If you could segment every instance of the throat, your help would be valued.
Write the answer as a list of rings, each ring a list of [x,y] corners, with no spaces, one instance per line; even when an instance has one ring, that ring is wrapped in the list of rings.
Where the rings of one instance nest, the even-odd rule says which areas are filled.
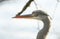
[[[38,32],[37,39],[45,39],[46,36],[49,31],[50,26],[50,22],[48,18],[47,18],[43,20],[42,20],[44,24],[43,28]]]

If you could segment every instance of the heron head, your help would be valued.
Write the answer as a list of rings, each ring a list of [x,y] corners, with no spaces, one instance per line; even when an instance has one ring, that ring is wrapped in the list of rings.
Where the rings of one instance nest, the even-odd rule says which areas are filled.
[[[44,12],[40,10],[36,10],[31,13],[33,14],[22,15],[14,17],[17,18],[27,18],[40,20],[44,19],[48,16],[50,16]]]

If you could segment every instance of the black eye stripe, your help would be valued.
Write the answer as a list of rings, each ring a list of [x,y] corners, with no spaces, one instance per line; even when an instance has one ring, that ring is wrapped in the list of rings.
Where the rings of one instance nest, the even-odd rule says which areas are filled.
[[[46,14],[42,14],[44,13],[40,14],[42,15],[49,16]]]

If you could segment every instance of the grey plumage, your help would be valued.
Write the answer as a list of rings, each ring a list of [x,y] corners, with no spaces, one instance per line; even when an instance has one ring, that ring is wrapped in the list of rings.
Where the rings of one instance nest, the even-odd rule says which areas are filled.
[[[36,39],[45,39],[46,36],[49,30],[50,26],[50,21],[48,17],[49,15],[46,13],[40,10],[36,10],[32,12],[32,15],[34,19],[40,20],[44,23],[44,27],[38,32],[37,37]]]
[[[3,2],[7,0],[5,0],[0,0],[0,2]]]
[[[31,13],[33,14],[38,15],[42,15],[45,16],[43,15],[49,16],[49,15],[41,10],[36,10]]]
[[[33,11],[32,14],[34,14],[35,18],[35,19],[40,20],[44,23],[44,27],[38,32],[37,37],[36,39],[45,39],[46,36],[49,31],[50,25],[50,21],[48,17],[49,15],[44,12],[40,10],[35,10],[37,11]]]

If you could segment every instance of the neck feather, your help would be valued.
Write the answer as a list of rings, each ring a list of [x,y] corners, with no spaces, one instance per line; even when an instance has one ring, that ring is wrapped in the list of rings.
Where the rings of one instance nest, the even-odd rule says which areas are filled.
[[[49,30],[50,26],[50,22],[48,16],[47,18],[42,20],[44,24],[43,30],[42,28],[39,32],[38,31],[37,39],[45,39],[46,36]]]

